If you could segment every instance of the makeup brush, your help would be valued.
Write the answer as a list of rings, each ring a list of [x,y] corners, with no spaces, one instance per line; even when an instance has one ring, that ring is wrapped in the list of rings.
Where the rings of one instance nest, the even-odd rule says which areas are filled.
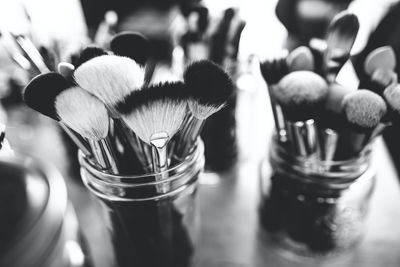
[[[289,54],[286,59],[286,62],[288,66],[289,72],[304,70],[310,71],[314,71],[315,67],[314,59],[313,55],[308,47],[304,46],[300,46],[295,49],[291,52]]]
[[[83,64],[75,70],[74,75],[75,80],[81,87],[102,100],[108,109],[113,120],[112,135],[121,143],[119,151],[121,155],[128,154],[133,154],[137,156],[142,167],[147,168],[151,163],[150,148],[136,137],[120,118],[120,114],[116,109],[117,103],[124,100],[126,96],[130,95],[134,91],[141,89],[144,83],[144,73],[142,68],[133,60],[129,58],[112,55],[105,55],[93,58]]]
[[[32,70],[32,66],[29,60],[24,56],[22,51],[20,51],[20,50],[14,39],[9,32],[5,31],[0,31],[0,34],[1,42],[5,50],[16,64],[26,71],[30,72]]]
[[[62,91],[66,90],[72,86],[62,75],[54,72],[51,72],[39,75],[32,79],[28,85],[23,89],[23,99],[27,106],[52,119],[59,122],[55,107],[55,99]],[[88,143],[80,135],[69,128],[61,122],[59,123],[62,128],[69,136],[81,151],[89,158],[91,158],[91,152]]]
[[[368,75],[372,76],[375,71],[379,69],[386,70],[394,70],[396,66],[396,57],[392,47],[388,46],[384,46],[376,49],[369,53],[365,60],[364,65],[364,70]]]
[[[342,112],[348,126],[347,128],[348,132],[342,133],[339,138],[339,144],[340,150],[339,159],[347,159],[358,155],[365,147],[370,139],[371,135],[376,127],[377,127],[386,113],[387,107],[384,100],[378,95],[368,90],[360,89],[347,95],[343,98],[342,105]]]
[[[327,47],[324,53],[323,58],[323,69],[326,80],[330,83],[334,82],[338,73],[347,60],[349,59],[351,50],[355,41],[359,28],[359,22],[356,15],[343,11],[335,16],[331,22],[328,28],[326,37]]]
[[[136,61],[139,65],[144,66],[146,63],[150,55],[150,47],[148,39],[143,35],[137,32],[121,32],[114,36],[111,41],[110,44],[111,51],[116,55],[128,57]]]
[[[111,10],[110,10],[105,13],[103,21],[101,21],[94,36],[94,43],[95,43],[101,47],[106,47],[114,34],[115,34],[116,27],[118,22],[118,15],[115,11]]]
[[[145,81],[147,84],[151,81],[155,71],[156,67],[156,63],[151,57],[151,48],[149,40],[143,35],[137,32],[133,32],[125,31],[127,32],[122,32],[113,37],[110,43],[110,47],[112,52],[117,55],[122,56],[129,57],[135,61],[141,66],[145,68]]]
[[[107,51],[97,46],[93,45],[89,45],[82,50],[79,55],[76,62],[73,62],[73,66],[74,64],[76,69],[77,68],[83,64],[91,59],[104,55],[108,55]]]
[[[115,110],[115,105],[122,100],[133,91],[139,90],[143,86],[144,80],[144,73],[142,68],[132,59],[125,57],[110,55],[103,55],[91,59],[75,69],[74,75],[75,81],[84,89],[96,96],[104,102],[111,113],[112,117],[117,118],[119,117],[119,112]]]
[[[31,64],[35,66],[40,73],[45,73],[50,72],[49,68],[47,67],[43,58],[36,47],[28,37],[21,35],[12,35],[14,38],[20,49],[24,52],[26,57],[30,62]]]
[[[229,8],[224,11],[223,16],[211,38],[210,55],[210,59],[214,62],[218,64],[222,64],[224,59],[226,55],[226,51],[225,51],[228,35],[229,30],[232,20],[235,15],[235,11],[233,8]]]
[[[62,122],[88,140],[94,157],[96,161],[104,171],[109,171],[114,174],[118,174],[119,170],[117,164],[115,150],[109,138],[109,125],[110,119],[106,108],[100,100],[79,87],[73,87],[60,93],[56,98],[55,105],[58,116]]]
[[[397,74],[392,70],[388,69],[384,69],[378,68],[380,69],[375,70],[371,76],[370,78],[371,80],[371,84],[372,88],[368,88],[375,92],[381,95],[384,90],[388,87],[393,84],[397,84],[398,80]]]
[[[273,95],[277,102],[281,107],[286,120],[286,124],[288,133],[288,139],[292,146],[295,154],[302,156],[308,156],[312,155],[318,151],[318,133],[316,123],[316,119],[323,106],[328,93],[328,86],[322,77],[310,71],[295,71],[285,76],[273,89]]]
[[[208,60],[204,60],[195,62],[188,66],[184,73],[184,79],[190,98],[188,105],[192,115],[187,115],[183,124],[183,130],[177,134],[177,138],[173,141],[175,146],[173,150],[174,156],[179,159],[184,158],[194,146],[204,125],[206,119],[224,107],[229,99],[234,93],[234,88],[232,80],[224,70],[214,63]]]
[[[161,174],[156,177],[159,181],[167,178],[169,174],[162,173],[168,169],[168,154],[167,147],[168,143],[181,127],[184,118],[187,112],[187,90],[182,82],[167,83],[154,85],[150,85],[149,87],[139,91],[134,91],[127,97],[123,101],[118,104],[118,111],[122,114],[122,118],[131,129],[136,133],[138,137],[152,147],[153,155],[153,171]],[[168,192],[169,185],[163,184],[157,189],[163,193]]]
[[[60,62],[57,67],[58,72],[65,78],[68,79],[72,78],[75,67],[70,63],[64,62]]]

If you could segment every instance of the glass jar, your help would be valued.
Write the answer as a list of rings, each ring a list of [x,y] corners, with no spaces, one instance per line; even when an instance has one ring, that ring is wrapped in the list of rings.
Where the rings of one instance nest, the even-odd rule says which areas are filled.
[[[199,229],[199,216],[197,208],[197,199],[198,178],[204,167],[204,148],[202,142],[198,142],[196,146],[183,162],[175,165],[161,174],[150,174],[135,176],[123,176],[107,174],[98,170],[80,153],[79,159],[81,166],[81,175],[84,183],[89,190],[100,199],[104,209],[109,232],[114,251],[114,256],[117,266],[122,267],[134,266],[147,267],[185,267],[190,266]],[[169,178],[158,181],[156,175],[162,175]],[[159,190],[161,188],[168,191]]]
[[[370,198],[374,187],[375,177],[375,171],[371,164],[371,147],[358,157],[344,161],[321,161],[314,159],[294,156],[287,151],[284,146],[273,140],[269,152],[269,159],[264,160],[261,167],[261,199],[259,210],[261,224],[268,234],[269,239],[280,254],[297,259],[320,259],[337,258],[341,255],[345,256],[361,239],[365,231],[366,221]]]

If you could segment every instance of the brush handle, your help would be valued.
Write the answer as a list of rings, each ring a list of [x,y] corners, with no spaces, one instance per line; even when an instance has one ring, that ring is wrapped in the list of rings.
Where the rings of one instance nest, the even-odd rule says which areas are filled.
[[[276,132],[277,134],[278,140],[281,144],[287,141],[287,133],[286,129],[284,116],[280,106],[276,103],[272,90],[272,85],[267,85],[269,96],[271,107],[272,112],[275,125]]]
[[[114,149],[108,137],[98,141],[90,140],[89,141],[93,154],[94,157],[103,170],[109,171],[113,174],[119,174],[119,169],[117,165],[115,153]]]
[[[174,140],[173,149],[172,153],[176,160],[181,161],[185,158],[194,146],[205,124],[205,120],[201,120],[196,118],[191,114],[185,117],[182,128],[181,132],[177,135],[177,139]]]
[[[323,130],[321,134],[321,143],[322,141],[321,148],[321,160],[324,161],[332,161],[334,157],[337,145],[338,139],[338,133],[331,129],[327,128]]]
[[[59,124],[60,126],[64,131],[71,139],[87,158],[92,158],[93,156],[90,147],[89,143],[83,137],[67,126],[63,123],[61,121]]]
[[[22,50],[23,50],[26,55],[33,65],[37,68],[40,73],[45,73],[50,72],[50,71],[44,62],[43,58],[37,49],[34,45],[28,38],[21,36],[14,36],[16,42],[20,48]]]
[[[164,133],[157,133],[153,134],[150,140],[150,143],[152,147],[153,159],[153,170],[156,175],[156,181],[160,181],[164,180],[168,178],[168,173],[166,172],[168,169],[168,154],[167,147],[169,138],[168,134]],[[167,193],[169,190],[169,185],[164,183],[157,186],[157,190],[161,193]]]
[[[287,121],[288,139],[292,147],[294,153],[298,156],[308,157],[314,155],[319,152],[318,139],[318,133],[315,121],[312,119],[305,121],[301,121],[293,122]]]

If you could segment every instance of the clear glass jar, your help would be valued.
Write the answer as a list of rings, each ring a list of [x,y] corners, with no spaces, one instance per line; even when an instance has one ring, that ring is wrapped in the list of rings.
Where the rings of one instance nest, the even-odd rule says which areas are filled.
[[[123,176],[107,174],[96,169],[80,153],[81,175],[84,183],[89,190],[100,199],[105,211],[107,223],[114,252],[114,256],[117,266],[122,267],[134,266],[147,267],[185,267],[190,266],[199,230],[199,215],[197,207],[197,199],[198,178],[204,167],[204,148],[202,142],[198,142],[196,146],[184,161],[172,167],[163,173],[163,177],[169,177],[158,182],[155,173],[137,176]],[[163,194],[159,188],[168,189]]]
[[[261,167],[261,199],[259,210],[261,224],[268,234],[269,239],[282,255],[297,259],[325,259],[348,255],[351,250],[361,239],[365,231],[366,221],[370,198],[374,187],[375,179],[375,170],[371,164],[371,147],[357,158],[344,161],[320,161],[313,159],[301,157],[296,157],[274,139],[270,147],[269,158],[264,160]]]

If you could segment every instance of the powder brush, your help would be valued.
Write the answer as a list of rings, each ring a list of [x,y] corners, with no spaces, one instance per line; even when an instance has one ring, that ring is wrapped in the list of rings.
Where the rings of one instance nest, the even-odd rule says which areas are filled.
[[[58,116],[62,122],[88,140],[90,145],[93,156],[101,169],[116,174],[120,173],[118,168],[115,151],[109,138],[109,124],[110,120],[107,109],[101,101],[96,97],[90,94],[81,88],[77,87],[73,87],[60,93],[56,98],[55,105]]]
[[[387,111],[387,107],[384,100],[378,95],[366,89],[361,89],[344,96],[342,103],[342,113],[347,126],[344,131],[340,134],[338,148],[342,148],[338,152],[336,156],[337,159],[347,159],[355,156],[362,152],[365,147],[368,143],[373,132],[379,124]]]
[[[356,39],[359,28],[359,22],[357,17],[353,14],[343,11],[335,16],[328,27],[326,39],[327,44],[327,48],[324,52],[323,59],[323,70],[326,80],[330,83],[334,82],[338,73],[347,60],[349,59],[351,50]]]
[[[61,122],[59,120],[55,107],[55,99],[62,91],[67,90],[73,85],[65,79],[62,75],[54,72],[50,72],[48,73],[39,75],[32,79],[28,85],[23,89],[23,100],[29,107],[54,120],[59,122],[59,124],[62,128],[69,136],[77,146],[87,157],[91,158],[91,151],[87,141],[74,131]]]
[[[321,110],[328,93],[328,86],[322,77],[310,71],[295,71],[287,75],[274,87],[272,92],[277,102],[281,107],[286,120],[286,125],[288,133],[288,139],[293,149],[295,154],[303,156],[310,156],[318,151],[318,133],[316,123],[317,116]]]

